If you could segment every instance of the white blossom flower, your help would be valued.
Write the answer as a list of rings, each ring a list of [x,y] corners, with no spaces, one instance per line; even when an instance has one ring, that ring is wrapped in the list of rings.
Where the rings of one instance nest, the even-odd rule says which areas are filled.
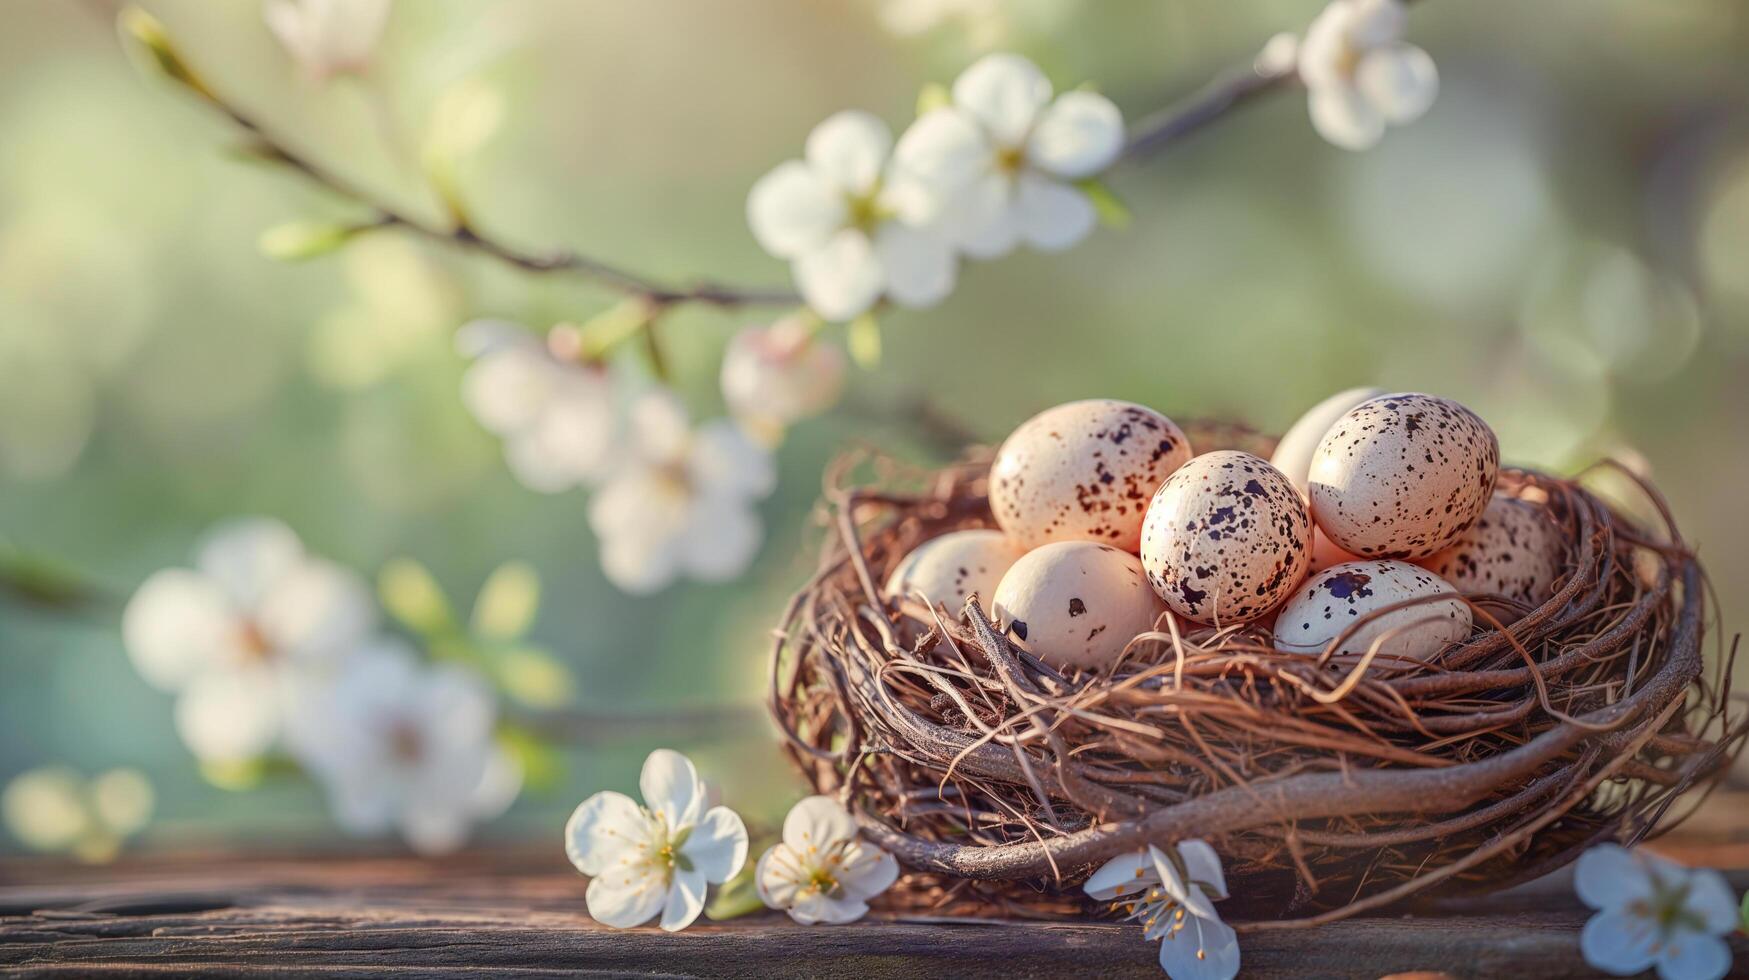
[[[657,591],[683,574],[704,581],[725,581],[743,572],[757,552],[764,530],[754,504],[775,489],[775,472],[770,452],[728,419],[713,420],[693,430],[684,408],[671,392],[657,388],[639,396],[630,409],[631,442],[627,460],[592,499],[588,518],[601,543],[601,558],[606,575],[619,588],[638,595]]]
[[[617,389],[607,366],[560,356],[521,327],[501,321],[482,320],[466,324],[457,335],[458,347],[464,355],[476,358],[463,377],[463,401],[481,425],[503,439],[507,465],[522,484],[536,492],[553,493],[596,483],[606,475],[620,452],[621,411]],[[568,336],[561,328],[555,328],[555,341]]]
[[[1088,878],[1083,889],[1096,900],[1111,901],[1118,910],[1129,912],[1128,919],[1142,921],[1146,940],[1161,939],[1160,966],[1174,980],[1231,980],[1238,972],[1240,958],[1236,933],[1221,920],[1212,903],[1228,897],[1219,858],[1211,846],[1200,840],[1185,840],[1168,852],[1156,846],[1114,858]]]
[[[957,22],[965,29],[968,42],[975,49],[984,50],[993,46],[1010,33],[1012,27],[1004,0],[880,0],[877,13],[881,25],[890,33],[899,37],[914,37],[928,33],[952,22]]]
[[[1401,0],[1333,0],[1311,24],[1298,51],[1298,71],[1309,92],[1309,109],[1314,128],[1330,143],[1351,150],[1367,149],[1379,141],[1387,125],[1404,125],[1422,116],[1431,105],[1438,91],[1438,72],[1430,56],[1422,49],[1401,40],[1408,16]]]
[[[755,879],[759,895],[768,907],[785,910],[796,922],[807,925],[820,923],[839,924],[855,921],[868,912],[868,901],[893,885],[899,873],[897,861],[884,850],[860,841],[854,819],[842,805],[828,796],[811,796],[800,801],[785,818],[782,841],[768,849],[758,862]]]
[[[397,828],[409,845],[422,854],[445,854],[463,845],[472,826],[504,813],[522,786],[520,767],[495,739],[497,705],[490,687],[476,672],[457,664],[422,665],[413,651],[398,640],[382,639],[352,659],[324,689],[293,715],[286,740],[295,758],[323,785],[336,820],[347,833],[374,836]]]
[[[1723,876],[1716,871],[1686,868],[1655,856],[1610,843],[1593,847],[1579,858],[1575,871],[1575,886],[1579,899],[1597,911],[1581,932],[1580,947],[1587,964],[1620,977],[1639,973],[1654,966],[1662,980],[1715,980],[1726,975],[1731,966],[1731,951],[1722,937],[1738,926],[1737,901]]]
[[[364,71],[385,29],[392,0],[264,0],[263,15],[270,30],[293,57],[313,79],[322,80],[344,73]]]
[[[767,326],[745,328],[733,337],[724,352],[720,384],[730,413],[769,444],[775,443],[789,425],[826,411],[840,398],[844,385],[847,361],[842,349],[819,340],[810,322],[802,316],[791,316]]]
[[[1086,193],[1072,184],[1104,171],[1118,158],[1125,140],[1121,113],[1107,98],[1089,91],[1071,91],[1054,98],[1052,84],[1032,62],[1012,53],[986,55],[963,72],[952,85],[952,104],[923,114],[902,136],[894,155],[897,167],[932,186],[943,233],[968,256],[984,259],[1002,256],[1023,242],[1045,251],[1063,250],[1083,240],[1096,225],[1096,209]]]
[[[749,839],[741,818],[724,806],[707,807],[707,790],[689,759],[673,750],[658,749],[647,758],[639,781],[644,806],[622,794],[604,790],[578,805],[565,826],[566,854],[574,865],[591,879],[585,897],[590,916],[616,929],[637,926],[660,914],[661,929],[678,932],[694,921],[703,909],[707,884],[724,884],[744,866]]]
[[[240,761],[260,756],[280,741],[287,716],[322,675],[365,643],[377,621],[369,586],[355,573],[307,554],[294,532],[275,520],[249,519],[216,528],[199,548],[194,569],[171,568],[153,574],[135,592],[123,614],[123,639],[133,664],[150,684],[178,695],[174,719],[181,738],[200,759],[217,762]]]
[[[956,260],[950,247],[923,222],[932,209],[928,188],[891,166],[892,136],[886,124],[869,113],[853,110],[836,113],[815,127],[806,139],[804,159],[784,162],[757,181],[748,195],[747,214],[753,235],[768,253],[791,262],[793,278],[806,303],[828,321],[850,320],[865,312],[883,295],[906,307],[927,307],[949,295],[956,278]]]

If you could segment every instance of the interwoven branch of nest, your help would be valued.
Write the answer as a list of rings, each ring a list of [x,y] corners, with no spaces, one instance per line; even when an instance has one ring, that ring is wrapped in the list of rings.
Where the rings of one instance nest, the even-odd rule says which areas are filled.
[[[1544,501],[1569,535],[1568,568],[1556,593],[1533,609],[1500,597],[1471,597],[1481,630],[1427,664],[1375,655],[1314,657],[1275,651],[1265,630],[1236,627],[1210,629],[1165,615],[1155,631],[1138,636],[1118,663],[1096,674],[1055,670],[1016,647],[973,601],[961,610],[935,609],[878,592],[892,564],[923,540],[959,528],[991,524],[979,462],[936,473],[918,493],[834,489],[827,514],[832,526],[817,573],[791,603],[774,649],[771,704],[793,757],[818,790],[845,792],[871,836],[911,867],[946,878],[1008,882],[1009,903],[1061,907],[1061,895],[1095,863],[1142,845],[1198,836],[1217,841],[1243,896],[1302,917],[1247,924],[1252,929],[1311,924],[1407,897],[1434,885],[1498,887],[1558,866],[1598,839],[1635,840],[1652,831],[1682,791],[1713,778],[1743,744],[1744,721],[1726,718],[1724,682],[1702,682],[1703,573],[1670,522],[1658,538],[1632,524],[1576,483],[1518,470],[1502,475],[1515,492]]]

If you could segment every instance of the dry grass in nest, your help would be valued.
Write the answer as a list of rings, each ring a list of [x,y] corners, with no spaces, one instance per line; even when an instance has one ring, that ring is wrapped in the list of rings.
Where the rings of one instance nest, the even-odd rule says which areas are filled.
[[[1599,840],[1636,841],[1673,822],[1665,818],[1682,792],[1711,782],[1743,744],[1745,721],[1726,716],[1729,650],[1711,682],[1703,678],[1704,576],[1653,489],[1644,487],[1665,527],[1641,528],[1574,481],[1507,469],[1500,487],[1546,506],[1569,540],[1565,573],[1552,598],[1529,610],[1501,597],[1471,597],[1477,629],[1429,663],[1278,653],[1258,628],[1209,629],[1165,614],[1154,632],[1137,637],[1119,663],[1098,673],[1054,670],[1017,648],[970,603],[964,610],[930,610],[913,599],[886,600],[879,589],[892,567],[921,542],[950,530],[994,525],[985,496],[986,457],[925,475],[862,456],[829,473],[826,542],[818,572],[790,602],[773,653],[770,701],[792,757],[819,792],[842,792],[870,838],[911,868],[895,900],[913,911],[1045,916],[1078,915],[1096,909],[1075,887],[1098,863],[1146,844],[1205,837],[1223,854],[1240,931],[1304,927],[1399,901],[1432,888],[1491,890],[1547,873]],[[1269,440],[1228,425],[1191,431],[1199,449],[1241,447],[1267,456]],[[851,470],[873,466],[880,489],[847,489]]]

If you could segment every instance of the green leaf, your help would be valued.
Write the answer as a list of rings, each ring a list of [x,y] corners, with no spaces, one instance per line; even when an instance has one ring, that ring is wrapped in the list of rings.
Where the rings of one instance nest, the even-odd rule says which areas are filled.
[[[622,343],[634,337],[650,323],[655,312],[651,304],[641,297],[632,297],[592,317],[578,328],[580,356],[584,361],[599,361]]]
[[[725,921],[760,911],[767,908],[757,892],[756,879],[757,861],[748,861],[740,873],[718,888],[715,896],[704,910],[706,916],[714,921]]]
[[[424,566],[412,558],[398,558],[385,563],[378,577],[378,593],[384,608],[396,619],[412,631],[428,637],[453,632],[456,628],[455,617],[439,585]]]
[[[131,39],[146,56],[150,64],[164,75],[185,86],[208,101],[217,101],[209,87],[190,68],[172,42],[168,32],[160,21],[140,8],[131,6],[118,13],[118,27],[125,37]]]
[[[524,785],[536,792],[551,790],[559,785],[563,776],[563,761],[559,751],[527,729],[512,725],[504,725],[499,728],[498,740],[507,752],[516,759],[523,773]]]
[[[358,226],[316,221],[294,221],[272,227],[263,232],[258,241],[259,250],[267,257],[281,261],[299,261],[314,258],[337,251],[362,229]]]
[[[1119,230],[1127,228],[1133,219],[1133,215],[1125,204],[1107,185],[1096,179],[1087,179],[1076,184],[1088,197],[1093,205],[1101,223],[1111,228]]]
[[[1740,908],[1740,927],[1744,932],[1749,932],[1749,892],[1745,892]]]
[[[514,648],[502,652],[495,658],[496,674],[499,685],[506,695],[529,707],[546,710],[563,707],[573,702],[576,692],[576,681],[569,668],[546,651],[529,648]]]
[[[847,346],[853,360],[865,370],[873,370],[879,366],[882,355],[882,342],[880,324],[872,312],[858,317],[847,326]]]
[[[494,570],[483,585],[476,599],[472,616],[472,632],[482,638],[499,642],[513,641],[523,636],[532,625],[540,602],[540,579],[535,569],[526,562],[508,561]]]
[[[932,82],[925,85],[920,91],[916,105],[916,114],[920,117],[934,110],[950,106],[952,102],[950,91],[946,86],[938,82]]]
[[[97,591],[84,581],[71,569],[49,559],[20,551],[0,539],[0,593],[8,593],[25,602],[53,609],[67,609],[83,605],[99,598]]]

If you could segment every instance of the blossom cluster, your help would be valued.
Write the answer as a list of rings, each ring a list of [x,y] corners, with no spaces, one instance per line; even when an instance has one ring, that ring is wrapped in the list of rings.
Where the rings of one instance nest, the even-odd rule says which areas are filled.
[[[638,926],[658,917],[661,928],[671,932],[687,928],[704,909],[707,885],[722,885],[738,877],[745,865],[750,837],[741,818],[727,807],[711,804],[711,793],[688,758],[672,750],[658,749],[646,759],[640,779],[641,803],[613,790],[596,793],[579,805],[565,825],[565,853],[578,870],[592,879],[584,896],[591,916],[616,929]],[[798,803],[785,818],[781,840],[766,850],[753,871],[754,886],[764,906],[785,911],[799,924],[841,924],[857,920],[869,911],[868,902],[898,880],[898,864],[890,854],[860,839],[855,820],[842,804],[826,796],[811,796]]]
[[[496,816],[509,806],[521,788],[520,768],[496,740],[497,701],[488,683],[475,672],[457,664],[426,665],[402,639],[383,630],[369,586],[353,571],[308,553],[296,534],[278,520],[245,519],[218,527],[197,548],[193,567],[164,569],[148,577],[123,611],[123,639],[134,666],[149,683],[176,696],[174,724],[183,741],[209,771],[226,772],[276,754],[291,758],[323,785],[337,820],[347,831],[369,835],[396,829],[421,852],[442,853],[462,844],[472,823]]]
[[[1093,197],[1077,183],[1094,178],[1117,160],[1125,141],[1121,113],[1109,99],[1084,89],[1056,94],[1049,79],[1030,60],[1007,52],[980,58],[956,79],[944,104],[926,110],[895,140],[886,123],[866,112],[850,109],[827,118],[808,135],[802,159],[784,162],[761,178],[748,194],[747,213],[754,236],[766,252],[790,262],[795,284],[810,308],[829,321],[853,320],[885,299],[906,307],[931,307],[953,291],[959,258],[994,259],[1024,243],[1043,251],[1061,251],[1085,239],[1097,222]]]

